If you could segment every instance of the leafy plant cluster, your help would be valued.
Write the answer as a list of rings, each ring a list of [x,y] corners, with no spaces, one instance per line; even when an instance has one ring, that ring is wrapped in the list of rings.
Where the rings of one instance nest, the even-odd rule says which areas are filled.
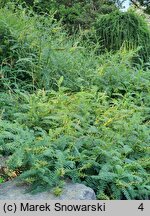
[[[0,155],[8,157],[7,166],[7,173],[0,174],[0,183],[2,184],[7,175],[16,177],[30,185],[30,191],[37,192],[53,188],[55,194],[59,195],[62,191],[66,180],[83,183],[95,190],[98,199],[150,199],[150,193],[150,144],[150,79],[149,60],[141,60],[137,47],[143,43],[145,35],[149,35],[146,25],[140,18],[135,18],[135,13],[115,13],[103,16],[98,19],[95,30],[91,29],[90,36],[88,30],[81,30],[76,34],[67,34],[61,23],[57,21],[53,14],[54,8],[45,15],[33,12],[33,10],[22,6],[10,8],[10,4],[0,10],[0,32],[2,39],[0,43],[1,48],[0,93]],[[137,22],[138,28],[142,36],[131,38],[136,47],[124,46],[119,31],[117,35],[110,30],[118,28],[120,17],[124,17],[130,27]],[[97,51],[101,45],[100,35],[104,35],[106,52],[98,53]],[[114,18],[114,28],[108,28],[108,21],[110,17]],[[140,59],[133,66],[133,58]],[[118,41],[112,43],[115,37],[120,37]],[[149,36],[145,41],[148,49]],[[134,24],[129,22],[133,16]],[[128,30],[129,35],[134,28]],[[109,33],[106,38],[105,32]]]
[[[92,36],[89,35],[89,31],[81,31],[79,35],[75,35],[69,36],[64,30],[61,24],[56,22],[52,14],[48,16],[34,14],[33,11],[21,8],[14,12],[9,9],[5,8],[0,10],[0,22],[2,39],[1,42],[1,60],[0,83],[1,89],[16,88],[21,88],[25,90],[32,91],[39,88],[43,88],[47,90],[51,88],[57,90],[57,81],[62,75],[64,79],[63,85],[73,91],[79,91],[82,86],[88,87],[100,78],[97,72],[99,65],[103,63],[104,58],[109,59],[107,51],[115,52],[120,49],[124,54],[119,58],[123,56],[122,67],[126,70],[125,58],[129,59],[129,61],[139,62],[143,61],[147,62],[149,58],[149,37],[150,33],[145,23],[133,13],[119,14],[117,13],[103,16],[98,20],[94,31],[91,31]],[[124,22],[129,20],[133,16],[133,29],[132,26],[132,22],[127,22],[130,27],[128,35],[126,30],[123,34],[122,27],[124,30],[123,23],[121,29],[119,28],[120,18]],[[112,56],[112,61],[116,62],[117,53],[115,56]],[[95,54],[98,53],[103,53],[105,50],[106,54],[104,56]],[[125,50],[129,50],[130,55],[126,55]],[[133,36],[133,32],[138,31],[139,35],[137,34]],[[107,32],[110,28],[114,31]],[[136,28],[136,22],[140,26]],[[126,73],[121,70],[121,74]],[[114,21],[114,30],[112,27]],[[132,58],[129,57],[133,54]]]
[[[24,100],[19,108],[20,112],[14,113],[14,123],[4,120],[1,121],[1,153],[4,155],[10,155],[8,166],[11,170],[19,170],[23,173],[19,176],[25,181],[32,184],[32,189],[34,192],[51,187],[62,187],[63,180],[68,178],[75,182],[81,182],[93,188],[96,192],[99,199],[148,199],[149,195],[149,149],[149,119],[145,119],[148,107],[142,106],[138,106],[134,101],[138,100],[127,93],[124,97],[111,99],[106,93],[97,91],[96,87],[88,91],[83,91],[73,94],[64,91],[60,88],[58,92],[53,91],[49,93],[41,91],[31,95],[21,94]]]

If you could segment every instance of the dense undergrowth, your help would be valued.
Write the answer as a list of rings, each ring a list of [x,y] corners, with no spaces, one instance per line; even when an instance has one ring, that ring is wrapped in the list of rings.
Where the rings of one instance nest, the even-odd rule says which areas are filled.
[[[4,8],[0,10],[0,50],[1,54],[0,61],[1,67],[0,78],[0,155],[9,157],[7,164],[8,172],[0,174],[3,179],[15,172],[19,179],[30,184],[33,192],[42,191],[53,187],[56,195],[63,190],[64,180],[70,179],[74,182],[81,182],[94,189],[98,199],[150,199],[150,193],[150,110],[150,89],[149,50],[146,54],[146,61],[142,56],[142,51],[139,56],[140,44],[143,48],[143,42],[139,38],[137,46],[128,48],[120,44],[121,48],[107,50],[100,55],[97,53],[101,46],[99,39],[92,28],[89,36],[89,30],[81,30],[76,34],[68,34],[60,22],[56,21],[53,14],[40,15],[24,8],[13,9]],[[150,34],[148,28],[143,23],[146,37]]]

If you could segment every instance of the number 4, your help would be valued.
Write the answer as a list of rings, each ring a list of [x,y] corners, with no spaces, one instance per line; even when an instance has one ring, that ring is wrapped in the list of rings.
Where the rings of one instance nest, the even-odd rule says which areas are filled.
[[[143,203],[141,203],[138,208],[139,210],[143,211],[144,209]]]

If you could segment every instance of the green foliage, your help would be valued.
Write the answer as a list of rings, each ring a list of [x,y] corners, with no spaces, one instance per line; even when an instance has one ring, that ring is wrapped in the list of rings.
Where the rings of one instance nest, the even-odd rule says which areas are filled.
[[[9,47],[9,52],[4,54],[8,56],[7,58],[2,57],[1,70],[1,75],[2,79],[0,81],[1,88],[8,89],[12,89],[21,88],[25,90],[33,90],[37,88],[41,88],[48,89],[52,88],[57,89],[57,80],[62,76],[64,76],[64,84],[72,88],[73,91],[80,89],[81,83],[86,82],[86,78],[87,74],[91,71],[90,65],[95,64],[93,57],[93,52],[89,53],[86,51],[85,47],[80,46],[81,38],[70,38],[65,32],[59,23],[56,23],[52,15],[47,17],[43,16],[38,16],[33,13],[29,14],[24,10],[20,10],[16,12],[6,9],[0,9],[0,22],[3,28],[7,28],[15,39],[13,47]],[[7,13],[7,17],[3,15]],[[8,39],[9,41],[9,35],[7,35]]]
[[[99,41],[100,46],[99,48],[99,52],[102,53],[106,51],[114,51],[119,50],[119,49],[124,47],[129,50],[131,49],[135,49],[139,46],[139,52],[138,50],[139,57],[145,61],[149,61],[150,49],[150,32],[148,27],[145,21],[138,14],[134,13],[131,11],[125,13],[121,12],[115,12],[105,15],[100,15],[95,24],[95,28],[97,37]]]
[[[20,7],[20,5],[25,8],[31,9],[38,14],[44,14],[44,13],[48,14],[52,12],[53,11],[55,19],[58,21],[62,20],[64,24],[69,31],[70,33],[81,28],[90,28],[92,24],[95,20],[98,14],[106,14],[111,12],[117,9],[118,8],[114,5],[115,1],[103,0],[86,1],[82,0],[73,0],[75,1],[69,0],[54,0],[56,1],[48,0],[39,0],[41,1],[34,0],[28,1],[30,0],[14,0],[13,3],[15,7]],[[2,0],[0,4],[4,7],[5,6],[12,7],[12,2]]]
[[[58,187],[62,186],[62,181],[69,177],[74,182],[83,182],[95,190],[99,199],[105,198],[110,199],[148,199],[149,195],[149,137],[149,127],[148,120],[145,119],[145,113],[150,109],[143,105],[138,105],[133,101],[142,100],[138,95],[135,97],[128,93],[123,97],[111,99],[107,94],[97,91],[96,87],[89,91],[82,91],[75,94],[66,93],[61,86],[58,92],[53,91],[49,93],[42,91],[32,95],[21,94],[24,99],[19,110],[24,106],[24,112],[16,113],[13,118],[21,125],[13,125],[13,129],[10,123],[2,121],[2,132],[1,139],[6,142],[7,149],[2,145],[3,154],[8,153],[10,146],[15,150],[9,160],[8,167],[13,170],[20,169],[21,173],[20,178],[31,184],[33,192],[36,192],[45,188]],[[21,124],[31,128],[35,135],[22,129]],[[26,134],[25,139],[22,137]],[[28,133],[30,138],[27,138]]]
[[[101,91],[107,92],[107,94],[112,96],[116,94],[120,95],[120,97],[126,93],[131,93],[131,95],[141,95],[141,98],[142,96],[144,103],[147,96],[149,93],[150,85],[149,81],[150,79],[150,75],[149,70],[145,70],[145,72],[142,68],[143,66],[133,68],[132,63],[132,59],[137,55],[135,51],[130,51],[130,52],[124,49],[118,52],[114,55],[107,53],[107,54],[103,56],[100,63],[97,68],[94,72],[92,80],[92,85],[96,85]]]
[[[54,195],[56,196],[60,196],[62,193],[62,188],[58,187],[55,187],[53,191]]]
[[[11,155],[15,152],[17,148],[20,148],[20,146],[24,145],[29,142],[32,143],[34,139],[34,135],[33,132],[29,131],[29,129],[20,125],[16,123],[12,123],[8,121],[0,120],[0,154],[7,156]]]
[[[2,178],[0,175],[0,184],[4,182],[3,176]]]
[[[87,30],[82,30],[77,34],[68,35],[61,24],[55,20],[57,13],[41,14],[36,5],[36,13],[24,5],[16,7],[11,3],[4,8],[0,9],[0,28],[1,40],[0,44],[2,51],[1,56],[0,89],[0,154],[8,157],[6,177],[11,177],[12,173],[24,182],[28,183],[31,187],[32,193],[52,188],[55,195],[60,196],[66,179],[86,184],[95,190],[98,199],[150,199],[150,174],[149,170],[150,164],[149,156],[150,152],[149,144],[150,140],[150,77],[149,62],[145,63],[148,54],[149,44],[149,35],[146,25],[132,13],[114,13],[100,17],[95,25],[97,34],[93,39],[93,29]],[[101,44],[100,34],[104,33],[104,47],[100,47],[103,54],[97,56],[97,50]],[[124,41],[126,36],[123,27],[117,28],[120,22],[126,26],[130,25],[126,30],[127,36],[131,36],[128,42]],[[82,8],[82,1],[75,1],[78,13]],[[131,64],[135,58],[139,60],[136,65]],[[59,8],[64,4],[69,4],[69,1],[63,1]],[[138,40],[136,33],[132,38],[133,32],[140,33]],[[142,43],[145,39],[146,49]],[[93,17],[99,13],[97,9]],[[68,5],[70,10],[75,10],[72,8]],[[64,13],[68,12],[65,7]],[[69,22],[74,19],[72,16]],[[121,30],[123,35],[121,40]],[[141,49],[137,48],[141,44]]]
[[[31,44],[28,43],[32,41],[33,41],[33,37],[30,37],[27,41],[28,36],[27,31],[28,28],[33,30],[34,29],[33,25],[34,21],[34,19],[31,20],[30,17],[26,17],[25,13],[24,12],[26,11],[20,11],[17,13],[10,11],[12,10],[5,9],[1,9],[0,12],[0,33],[2,38],[1,43],[1,62],[0,60],[1,68],[1,77],[2,79],[0,84],[2,89],[3,88],[7,88],[9,87],[13,88],[17,88],[18,83],[22,82],[21,84],[27,85],[25,84],[30,81],[33,80],[32,75],[31,60],[35,57],[33,47],[31,50]]]
[[[29,15],[25,9],[18,10],[15,12],[11,10],[5,9],[0,9],[0,29],[3,39],[1,42],[1,53],[2,51],[1,60],[1,70],[0,74],[2,79],[0,85],[1,83],[1,88],[9,89],[22,87],[25,89],[33,89],[37,87],[37,80],[40,79],[46,78],[45,72],[47,69],[46,63],[50,62],[52,57],[48,55],[52,50],[58,47],[63,39],[63,32],[58,38],[58,32],[60,32],[59,24],[51,23],[55,20],[50,16],[44,19],[42,16],[38,18],[37,22],[37,16],[33,14],[31,10]],[[55,43],[52,44],[52,38],[56,38]],[[49,38],[47,38],[47,34],[51,34]],[[51,73],[51,67],[48,72],[47,73]],[[40,87],[43,87],[43,83],[42,81]],[[7,41],[7,47],[4,45]],[[49,74],[51,78],[52,74]],[[45,81],[44,85],[46,85]],[[4,15],[7,14],[7,16]],[[53,56],[53,50],[52,53]],[[54,68],[52,72],[53,73]]]

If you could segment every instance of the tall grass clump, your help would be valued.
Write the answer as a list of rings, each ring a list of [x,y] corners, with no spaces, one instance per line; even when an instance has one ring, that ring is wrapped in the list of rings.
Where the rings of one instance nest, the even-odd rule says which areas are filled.
[[[126,47],[127,50],[139,48],[138,55],[139,53],[139,58],[143,59],[144,61],[148,61],[150,53],[150,31],[147,24],[143,19],[142,17],[132,11],[126,12],[121,12],[115,11],[115,12],[108,14],[104,15],[100,15],[95,24],[95,28],[97,39],[98,37],[99,45],[100,45],[99,52],[102,53],[106,51],[114,51],[118,50],[122,47]]]
[[[33,37],[29,36],[28,32],[33,31],[35,32],[34,25],[34,18],[31,19],[30,16],[26,16],[25,11],[25,10],[21,11],[21,10],[16,12],[5,8],[3,9],[4,8],[0,9],[0,34],[2,39],[0,43],[1,59],[0,57],[1,75],[1,89],[13,88],[17,88],[17,86],[24,86],[32,84],[31,80],[33,80],[32,67],[31,69],[32,62],[35,57],[35,49],[31,45],[33,42]]]
[[[62,75],[64,78],[64,86],[71,89],[74,91],[80,90],[82,85],[88,85],[87,74],[90,74],[93,70],[93,66],[96,65],[96,60],[93,52],[87,52],[86,47],[80,46],[81,36],[69,36],[63,28],[63,26],[54,19],[53,14],[47,16],[43,15],[37,15],[32,11],[28,11],[25,9],[13,11],[5,8],[0,10],[0,20],[1,32],[4,38],[1,42],[1,47],[5,47],[5,43],[7,42],[6,52],[2,51],[4,53],[1,57],[1,87],[6,89],[11,88],[21,88],[25,90],[34,90],[38,88],[51,89],[57,89],[57,81]],[[7,17],[3,14],[7,13]]]

